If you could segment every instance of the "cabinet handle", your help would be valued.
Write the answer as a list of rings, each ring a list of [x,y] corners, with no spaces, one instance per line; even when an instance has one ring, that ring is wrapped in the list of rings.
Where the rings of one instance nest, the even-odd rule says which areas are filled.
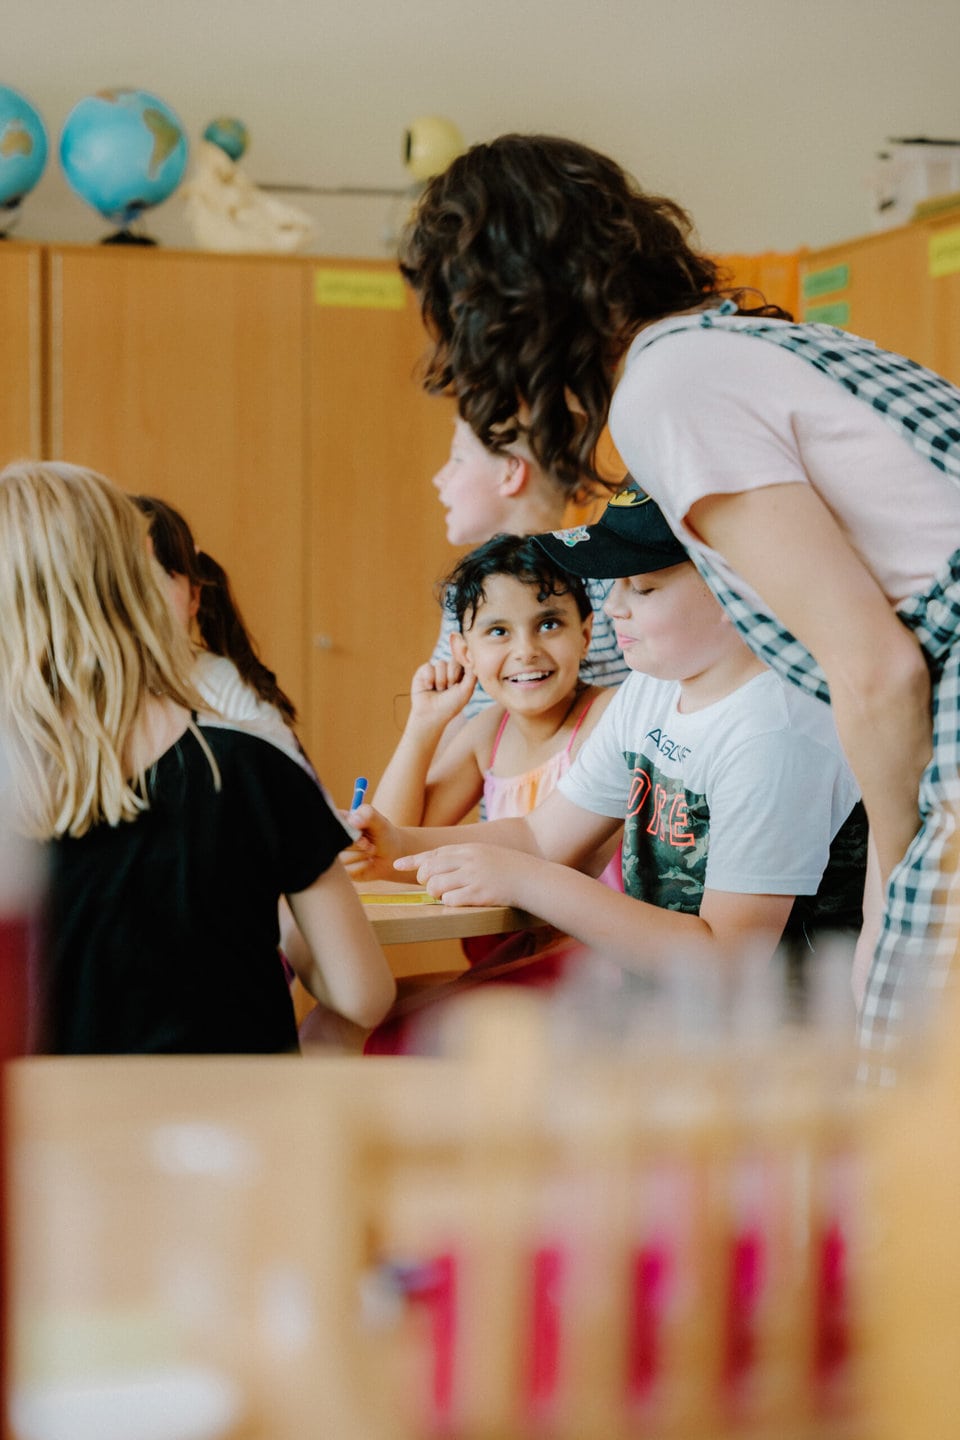
[[[325,633],[318,633],[313,638],[313,644],[315,649],[322,651],[332,651],[335,647],[333,637]]]

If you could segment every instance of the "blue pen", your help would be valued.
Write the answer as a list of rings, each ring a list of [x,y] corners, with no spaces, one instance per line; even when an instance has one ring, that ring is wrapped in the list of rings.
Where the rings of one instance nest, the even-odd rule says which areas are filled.
[[[368,780],[365,776],[360,776],[355,780],[353,797],[350,809],[352,813],[355,810],[363,803],[368,786]]]

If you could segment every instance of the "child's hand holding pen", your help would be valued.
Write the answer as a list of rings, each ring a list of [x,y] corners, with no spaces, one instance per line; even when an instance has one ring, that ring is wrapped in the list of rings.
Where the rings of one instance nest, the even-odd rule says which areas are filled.
[[[399,879],[392,862],[407,850],[402,841],[402,831],[370,805],[363,802],[368,783],[364,777],[359,777],[355,783],[353,800],[348,817],[350,824],[362,833],[350,847],[341,852],[340,858],[352,880]]]

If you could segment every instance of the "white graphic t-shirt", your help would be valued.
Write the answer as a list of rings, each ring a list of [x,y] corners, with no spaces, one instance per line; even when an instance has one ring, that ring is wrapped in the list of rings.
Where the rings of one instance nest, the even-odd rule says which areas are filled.
[[[748,894],[816,895],[831,857],[831,845],[859,800],[857,785],[841,751],[830,709],[767,671],[713,705],[689,714],[678,711],[679,684],[631,672],[557,788],[571,801],[586,811],[624,819],[623,876],[626,893],[664,908],[697,913],[705,889]],[[846,872],[841,882],[855,908],[863,888],[862,833],[856,844],[845,843],[834,860]]]

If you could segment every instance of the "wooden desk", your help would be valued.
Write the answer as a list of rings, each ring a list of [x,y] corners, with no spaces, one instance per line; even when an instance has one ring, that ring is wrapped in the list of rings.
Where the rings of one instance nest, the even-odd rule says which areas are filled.
[[[398,897],[393,904],[386,900],[366,901],[364,907],[379,940],[384,945],[435,941],[542,928],[546,922],[511,906],[453,906],[399,898],[403,896],[420,896],[426,893],[417,887],[388,881],[357,882],[356,887],[361,896]]]
[[[418,1009],[429,991],[437,993],[466,973],[470,968],[458,942],[462,938],[544,928],[547,923],[527,913],[509,906],[456,907],[404,897],[425,895],[422,888],[401,882],[373,881],[354,883],[360,896],[386,897],[363,905],[401,992],[392,1014]],[[297,980],[293,983],[293,997],[298,1026],[305,1020],[316,1003]],[[408,950],[410,945],[419,945],[419,951]]]

